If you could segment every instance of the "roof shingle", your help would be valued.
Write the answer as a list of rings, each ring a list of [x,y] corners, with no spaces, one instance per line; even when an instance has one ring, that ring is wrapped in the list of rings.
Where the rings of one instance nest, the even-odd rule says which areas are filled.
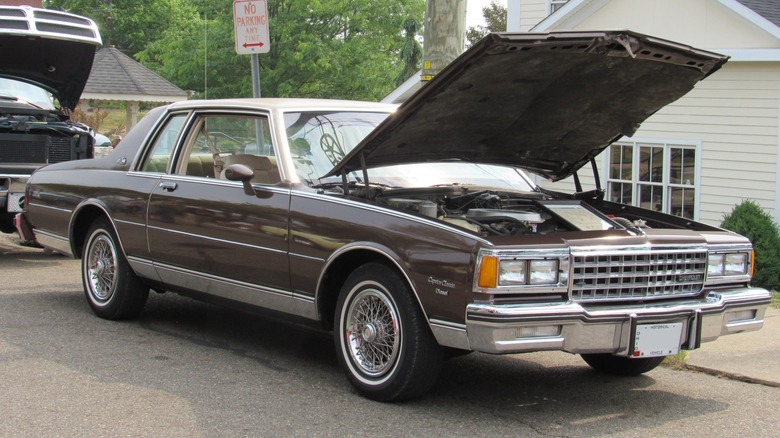
[[[139,100],[146,101],[166,101],[175,96],[180,100],[187,98],[187,92],[181,89],[126,55],[113,46],[102,48],[96,52],[91,72],[83,94],[139,95]]]
[[[780,0],[737,0],[737,1],[755,12],[778,27],[780,27]]]

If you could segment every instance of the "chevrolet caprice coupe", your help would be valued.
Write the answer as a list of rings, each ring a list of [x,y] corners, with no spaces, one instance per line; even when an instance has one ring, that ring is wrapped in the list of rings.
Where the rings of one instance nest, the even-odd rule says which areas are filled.
[[[766,290],[750,287],[753,254],[748,239],[696,221],[606,201],[602,189],[565,194],[539,188],[529,174],[555,181],[572,176],[612,142],[633,133],[645,118],[686,93],[726,61],[726,57],[627,31],[536,34],[493,34],[471,48],[399,107],[375,103],[287,99],[247,99],[181,102],[152,110],[107,158],[46,165],[30,178],[20,228],[44,246],[80,259],[86,300],[99,318],[128,319],[140,314],[151,290],[226,301],[307,318],[333,331],[336,353],[350,383],[364,396],[381,401],[398,401],[421,395],[431,388],[446,357],[470,351],[500,354],[555,350],[578,354],[596,370],[628,376],[648,372],[668,356],[724,335],[760,329],[770,296]]]

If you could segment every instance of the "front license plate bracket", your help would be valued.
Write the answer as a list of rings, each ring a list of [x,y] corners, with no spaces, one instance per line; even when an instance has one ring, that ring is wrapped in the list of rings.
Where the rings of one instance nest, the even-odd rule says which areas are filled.
[[[679,354],[684,323],[680,322],[663,322],[645,323],[641,324],[635,323],[632,332],[632,347],[630,353],[630,357],[639,358],[666,356]]]

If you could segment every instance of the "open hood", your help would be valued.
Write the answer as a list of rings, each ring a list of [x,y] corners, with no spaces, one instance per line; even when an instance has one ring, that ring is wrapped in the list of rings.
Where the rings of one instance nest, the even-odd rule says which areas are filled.
[[[354,171],[366,167],[454,160],[522,167],[554,181],[568,177],[616,140],[633,134],[646,118],[691,90],[696,83],[721,67],[728,57],[629,31],[596,31],[592,32],[561,32],[545,34],[490,34],[460,56],[402,105],[336,166],[328,175]]]
[[[47,90],[55,96],[62,106],[73,110],[77,104],[89,76],[96,49],[101,45],[101,38],[94,22],[84,17],[57,11],[24,7],[0,7],[0,53],[3,53],[3,60],[0,64],[0,77],[10,78],[35,85]]]

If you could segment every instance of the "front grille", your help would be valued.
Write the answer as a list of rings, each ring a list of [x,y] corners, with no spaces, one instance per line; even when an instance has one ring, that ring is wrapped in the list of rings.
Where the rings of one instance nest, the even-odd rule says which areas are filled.
[[[666,252],[658,251],[624,252],[616,252],[592,254],[572,254],[572,301],[611,301],[657,299],[671,297],[696,295],[702,290],[707,266],[707,251],[680,251]]]
[[[80,157],[75,154],[74,138],[69,136],[53,137],[42,135],[10,134],[0,134],[0,162],[7,163],[55,163],[72,160]]]
[[[72,152],[73,149],[72,144],[72,139],[69,137],[61,137],[57,138],[51,138],[51,143],[48,154],[48,163],[56,163],[75,159]]]
[[[49,138],[43,135],[5,134],[0,134],[0,162],[7,163],[47,163],[47,158]]]

